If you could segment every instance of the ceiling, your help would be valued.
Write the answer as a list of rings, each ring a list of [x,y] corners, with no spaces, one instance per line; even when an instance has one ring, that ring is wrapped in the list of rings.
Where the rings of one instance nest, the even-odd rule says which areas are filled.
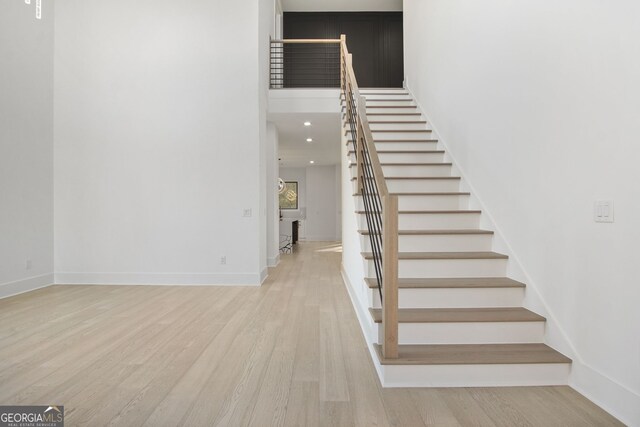
[[[292,12],[296,11],[305,12],[332,11],[403,11],[403,0],[282,0],[282,8],[284,12]]]
[[[340,163],[340,157],[341,153],[340,146],[341,137],[340,132],[341,128],[340,117],[338,113],[283,113],[269,115],[270,121],[274,122],[278,129],[279,135],[279,149],[280,167],[302,167],[311,166],[310,161],[314,161],[314,165],[334,165]],[[313,123],[310,127],[303,126],[306,121]],[[310,143],[306,142],[307,137],[314,140]]]

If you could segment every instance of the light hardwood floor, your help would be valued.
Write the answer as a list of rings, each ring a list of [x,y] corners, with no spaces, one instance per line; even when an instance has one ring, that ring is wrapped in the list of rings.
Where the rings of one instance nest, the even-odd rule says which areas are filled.
[[[339,271],[340,245],[328,243],[301,244],[293,255],[286,255],[262,288],[216,287],[170,287],[56,286],[0,301],[0,404],[64,404],[68,425],[185,426],[437,426],[604,426],[621,424],[569,387],[446,389],[381,389]]]

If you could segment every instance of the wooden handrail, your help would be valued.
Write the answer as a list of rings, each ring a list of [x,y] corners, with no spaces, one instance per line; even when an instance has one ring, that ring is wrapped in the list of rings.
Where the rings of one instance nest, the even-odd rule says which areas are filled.
[[[374,179],[382,205],[382,265],[383,269],[382,280],[383,285],[381,294],[383,319],[382,318],[383,334],[382,350],[384,358],[393,359],[398,357],[398,278],[399,274],[398,257],[398,196],[389,192],[366,113],[366,100],[360,93],[352,63],[352,57],[348,50],[346,42],[346,36],[342,35],[340,40],[341,46],[341,76],[344,80],[342,89],[345,96],[345,104],[349,115],[352,110],[352,101],[346,93],[352,93],[357,106],[357,122],[355,140],[356,144],[356,165],[358,194],[362,186],[363,172],[365,157],[365,145],[368,152]]]
[[[341,43],[341,39],[280,39],[278,40],[271,40],[271,43],[296,44],[336,44]]]

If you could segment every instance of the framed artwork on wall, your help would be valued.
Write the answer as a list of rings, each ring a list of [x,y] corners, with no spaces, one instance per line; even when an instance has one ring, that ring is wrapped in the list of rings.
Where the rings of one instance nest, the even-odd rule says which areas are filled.
[[[279,205],[280,209],[294,210],[298,209],[298,181],[288,181],[284,183],[284,188],[279,194]]]

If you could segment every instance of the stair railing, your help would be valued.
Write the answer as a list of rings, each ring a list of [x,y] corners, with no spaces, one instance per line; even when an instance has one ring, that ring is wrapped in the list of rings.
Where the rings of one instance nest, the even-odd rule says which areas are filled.
[[[382,304],[382,314],[383,335],[382,352],[385,359],[398,358],[398,196],[389,192],[366,114],[366,100],[360,93],[352,64],[352,56],[347,49],[346,36],[342,35],[340,41],[340,70],[342,95],[345,106],[345,112],[355,153],[357,176],[357,192],[362,198],[377,285]]]
[[[341,39],[282,39],[282,40],[270,40],[270,89],[307,88],[340,88]]]

